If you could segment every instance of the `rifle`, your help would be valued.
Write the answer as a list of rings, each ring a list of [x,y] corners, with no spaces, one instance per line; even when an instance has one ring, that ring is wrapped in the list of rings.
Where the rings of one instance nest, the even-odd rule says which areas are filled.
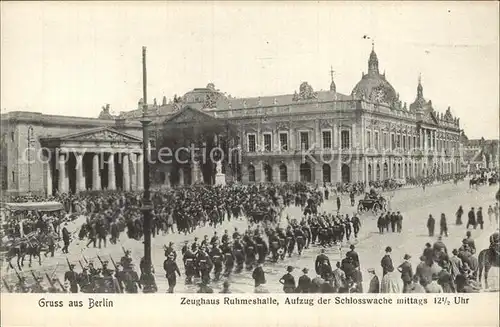
[[[103,260],[101,259],[99,255],[97,255],[97,257],[100,262],[103,267],[104,265]]]
[[[12,290],[9,285],[5,279],[6,278],[2,278],[2,280],[6,289],[7,289],[9,293],[12,293]]]
[[[122,244],[121,246],[122,250],[126,256],[126,251],[124,247],[123,246]]]
[[[45,273],[45,275],[47,278],[51,287],[54,288],[55,288],[54,284],[51,279],[49,275],[47,274],[49,273]]]
[[[61,288],[64,293],[66,293],[66,289],[59,279],[58,277],[57,280],[57,281]]]
[[[66,260],[69,270],[72,271],[73,271],[71,267],[70,263],[67,257],[66,256]]]
[[[89,264],[89,263],[85,256],[82,254],[82,256],[87,265]]]
[[[81,261],[82,260],[78,260],[79,263],[82,270],[83,272],[84,268],[84,267]]]
[[[22,281],[22,279],[18,271],[14,268],[14,270],[16,274],[16,275],[20,282]]]
[[[118,266],[117,265],[111,256],[110,255],[111,262],[112,262],[115,269],[116,272],[118,270]]]

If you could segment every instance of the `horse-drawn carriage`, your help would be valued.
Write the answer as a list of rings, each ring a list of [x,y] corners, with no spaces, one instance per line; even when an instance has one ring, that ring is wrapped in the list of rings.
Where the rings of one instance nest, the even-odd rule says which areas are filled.
[[[382,196],[373,192],[369,192],[371,193],[367,193],[364,199],[359,200],[358,209],[358,213],[363,213],[368,211],[372,211],[374,214],[378,214],[379,212],[384,211],[387,209],[387,203],[386,199]]]
[[[1,230],[2,241],[0,247],[0,260],[5,260],[9,262],[15,257],[17,257],[17,264],[20,270],[23,264],[25,255],[29,255],[30,265],[32,257],[38,257],[40,265],[41,263],[40,252],[49,250],[49,242],[57,243],[58,237],[57,233],[50,229],[51,218],[40,219],[40,215],[47,213],[55,213],[64,210],[63,204],[56,202],[28,202],[26,203],[5,203],[2,208],[3,212]]]

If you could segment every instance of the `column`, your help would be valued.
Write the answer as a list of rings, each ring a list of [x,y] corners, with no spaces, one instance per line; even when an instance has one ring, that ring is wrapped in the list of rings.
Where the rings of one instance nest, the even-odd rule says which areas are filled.
[[[92,190],[101,190],[101,182],[100,173],[99,158],[99,154],[97,153],[95,153],[93,157],[93,167],[92,172],[93,176],[92,183]]]
[[[197,181],[197,171],[199,167],[198,166],[198,162],[191,162],[191,184],[195,184]]]
[[[59,182],[58,189],[59,193],[65,193],[67,192],[66,183],[66,174],[67,176],[66,167],[65,153],[60,153],[59,156],[59,162],[58,166],[59,172],[59,179],[58,184]]]
[[[273,175],[273,182],[278,183],[280,182],[280,175],[279,164],[274,163],[272,167]]]
[[[322,136],[319,119],[318,119],[316,120],[315,121],[315,149],[321,149],[321,140]]]
[[[294,128],[290,127],[289,134],[289,139],[290,137],[289,144],[290,142],[289,150],[296,150],[295,147],[295,133]]]
[[[130,178],[129,176],[130,182],[130,190],[136,190],[137,188],[137,170],[136,172],[137,167],[136,162],[137,164],[137,158],[135,153],[130,153],[129,156],[129,164]]]
[[[81,153],[75,153],[76,159],[76,192],[86,191],[85,190],[85,180],[83,174],[83,154]]]
[[[333,147],[335,151],[338,148],[339,144],[339,137],[338,129],[337,125],[333,125]]]
[[[349,148],[353,149],[357,148],[357,144],[356,129],[356,123],[353,123],[351,129],[351,147]]]
[[[47,179],[47,185],[46,190],[47,196],[48,196],[52,195],[53,191],[53,187],[52,170],[52,152],[49,152],[49,159],[47,163],[47,169],[46,173]]]
[[[167,173],[165,173],[165,177],[164,184],[166,187],[170,187],[171,186],[170,183],[170,175],[171,173],[169,172]],[[140,191],[139,184],[139,183],[138,184],[138,188]],[[138,177],[138,183],[139,181],[139,179]],[[141,187],[143,188],[142,184]],[[142,182],[142,179],[141,180]]]
[[[144,161],[143,163],[144,158],[143,154],[139,153],[137,156],[137,189],[139,190],[143,190],[144,186],[144,178],[143,173],[144,175],[143,169]],[[168,181],[168,185],[170,186],[170,173],[168,173],[166,179],[164,180]]]
[[[116,190],[116,182],[115,163],[114,158],[115,154],[114,153],[110,153],[109,155],[108,162],[108,190]]]
[[[128,153],[124,153],[122,158],[123,162],[122,164],[123,170],[123,190],[125,191],[129,191],[130,189],[130,172],[129,159],[129,155]]]

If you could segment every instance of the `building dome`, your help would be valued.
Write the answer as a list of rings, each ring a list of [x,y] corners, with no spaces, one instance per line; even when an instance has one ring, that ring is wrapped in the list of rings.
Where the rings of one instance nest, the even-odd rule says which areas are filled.
[[[204,108],[213,108],[218,100],[227,97],[222,93],[216,89],[213,83],[209,83],[206,88],[196,88],[191,91],[187,92],[182,98],[182,102],[188,104],[202,104]]]
[[[368,74],[363,74],[361,79],[353,89],[351,93],[353,97],[360,99],[365,99],[369,101],[393,105],[398,99],[397,93],[390,83],[386,79],[384,74],[379,73],[377,56],[373,48],[368,61]]]

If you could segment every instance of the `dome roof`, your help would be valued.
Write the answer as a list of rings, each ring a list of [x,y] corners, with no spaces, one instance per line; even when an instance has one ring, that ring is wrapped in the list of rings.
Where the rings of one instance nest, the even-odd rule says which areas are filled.
[[[184,103],[202,103],[216,101],[221,97],[226,98],[219,90],[216,90],[213,84],[209,83],[206,88],[196,88],[191,91],[187,92],[182,98]]]
[[[352,95],[357,98],[363,98],[375,102],[384,103],[392,105],[398,99],[397,94],[395,90],[389,82],[384,78],[386,77],[377,73],[375,74],[364,74],[362,78],[356,85],[352,91]]]
[[[354,88],[351,93],[353,97],[363,99],[374,102],[383,103],[393,106],[398,100],[398,96],[395,90],[392,86],[386,79],[384,74],[379,73],[377,56],[373,48],[369,57],[368,66],[368,74],[363,74],[361,79]]]

